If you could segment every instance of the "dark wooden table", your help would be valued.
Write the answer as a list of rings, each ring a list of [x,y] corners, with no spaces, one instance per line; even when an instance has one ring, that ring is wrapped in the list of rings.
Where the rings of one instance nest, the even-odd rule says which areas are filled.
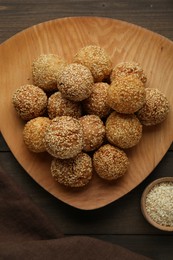
[[[113,203],[105,207],[96,210],[88,211],[84,211],[73,208],[56,199],[44,190],[30,178],[16,160],[5,142],[2,136],[0,136],[0,164],[6,171],[28,194],[31,198],[48,216],[52,222],[59,227],[65,235],[88,235],[118,244],[134,251],[156,259],[173,259],[173,234],[160,231],[155,229],[146,222],[141,213],[140,206],[140,201],[141,195],[145,187],[153,180],[159,177],[173,175],[173,146],[171,146],[167,153],[159,164],[146,180],[124,197]],[[28,0],[24,1],[18,0],[0,0],[0,44],[18,32],[35,24],[53,19],[70,16],[101,16],[119,19],[142,26],[173,40],[173,0],[163,0],[120,0],[116,1],[84,0],[65,0],[61,1],[57,0]]]

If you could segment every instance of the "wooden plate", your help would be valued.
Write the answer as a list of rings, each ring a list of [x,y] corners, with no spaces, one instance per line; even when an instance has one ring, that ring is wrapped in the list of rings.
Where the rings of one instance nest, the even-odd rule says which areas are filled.
[[[141,64],[148,77],[148,81],[147,86],[159,89],[166,94],[171,105],[173,104],[173,43],[167,39],[159,35],[137,26],[120,21],[106,18],[88,17],[78,17],[74,18],[67,18],[50,21],[32,27],[16,35],[0,45],[0,85],[1,89],[0,102],[0,128],[5,140],[16,158],[30,176],[46,190],[62,201],[77,208],[88,210],[98,208],[106,205],[116,200],[129,192],[145,179],[151,172],[159,162],[168,149],[173,139],[173,113],[172,108],[166,121],[158,126],[145,129],[143,137],[141,141],[135,148],[128,150],[128,154],[130,161],[130,166],[126,175],[115,183],[109,184],[95,176],[89,186],[84,189],[76,191],[68,190],[57,184],[52,178],[50,174],[50,156],[44,153],[39,155],[29,152],[24,145],[22,138],[22,131],[24,123],[17,116],[13,108],[11,101],[12,94],[15,89],[24,84],[32,82],[31,75],[31,66],[33,59],[37,58],[41,53],[56,53],[68,60],[70,62],[73,56],[79,48],[89,44],[95,44],[104,47],[110,55],[113,62],[115,64],[121,61],[136,61]]]

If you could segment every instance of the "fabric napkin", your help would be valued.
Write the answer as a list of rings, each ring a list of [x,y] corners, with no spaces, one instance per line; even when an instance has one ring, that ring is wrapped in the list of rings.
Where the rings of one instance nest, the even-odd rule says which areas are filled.
[[[86,236],[64,236],[32,201],[22,189],[9,177],[5,173],[1,168],[0,170],[0,259],[25,260],[45,259],[47,260],[51,259],[64,260],[68,259],[73,260],[98,260],[109,260],[115,259],[128,260],[132,259],[135,260],[147,260],[148,258],[130,251],[117,245]]]

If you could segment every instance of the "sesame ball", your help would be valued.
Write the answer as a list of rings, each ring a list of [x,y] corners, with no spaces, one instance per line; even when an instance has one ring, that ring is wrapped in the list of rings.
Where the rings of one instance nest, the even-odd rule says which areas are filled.
[[[57,79],[59,75],[59,74],[64,68],[67,64],[68,63],[57,55],[53,54],[42,54],[33,62],[32,67],[32,73],[33,81],[34,85],[35,85],[41,88],[45,91],[50,91],[57,90]]]
[[[111,108],[120,113],[124,113],[129,114],[133,113],[140,109],[144,104],[146,99],[146,94],[145,90],[144,85],[141,80],[134,75],[132,73],[132,75],[117,79],[117,80],[113,81],[108,89],[107,102],[107,103]]]
[[[86,186],[92,178],[92,170],[93,172],[92,165],[92,161],[89,155],[85,153],[81,152],[76,157],[69,159],[65,159],[63,160],[56,158],[53,159],[51,165],[51,173],[54,179],[59,183],[67,187],[74,188],[78,188]]]
[[[81,101],[89,97],[92,91],[93,79],[92,75],[89,69],[82,65],[73,63],[66,66],[59,76],[58,83],[58,88],[64,97],[70,100],[75,101]]]
[[[23,138],[24,142],[29,150],[36,153],[43,152],[45,152],[46,151],[44,143],[44,139],[45,133],[50,123],[50,119],[46,117],[38,117],[33,119],[32,119],[25,124],[23,132]]]
[[[89,68],[94,78],[95,83],[96,82],[100,82],[105,79],[108,78],[111,72],[112,68],[112,63],[109,56],[108,55],[105,50],[105,49],[99,46],[91,45],[89,45],[82,48],[78,51],[74,57],[73,62],[78,63],[84,65]]]
[[[47,108],[49,117],[52,119],[57,116],[71,116],[77,118],[79,118],[80,117],[82,113],[81,104],[78,102],[74,102],[67,99],[62,96],[61,92],[56,92],[51,95],[48,100],[48,104]]]
[[[106,122],[106,137],[107,139],[110,143],[123,149],[130,148],[136,145],[140,140],[142,136],[142,125],[138,119],[135,114],[121,114],[114,111],[110,115],[107,119]]]
[[[121,177],[126,173],[129,163],[128,157],[127,156],[124,151],[120,150],[120,149],[109,144],[107,144],[102,146],[94,153],[93,158],[93,165],[96,172],[102,179],[110,181],[115,180]]]
[[[111,82],[112,82],[117,79],[120,78],[130,75],[134,74],[144,83],[146,83],[147,79],[147,78],[141,66],[136,62],[122,62],[118,64],[113,68],[113,69],[111,73],[110,78]]]
[[[24,85],[16,89],[16,90],[13,94],[12,101],[15,109],[18,115],[24,120],[29,120],[39,116],[43,115],[47,107],[47,97],[43,90],[36,86],[32,85]]]
[[[44,139],[47,152],[51,154],[53,156],[60,159],[66,159],[71,158],[75,156],[82,151],[83,145],[83,133],[82,128],[78,120],[69,116],[62,116],[60,117],[55,117],[51,122],[45,134],[45,138]]]
[[[89,152],[87,151],[92,151],[98,148],[103,142],[105,135],[105,127],[102,121],[98,116],[94,115],[85,115],[79,119],[79,121],[81,124],[83,131],[83,150]]]
[[[137,116],[142,124],[148,126],[159,124],[165,120],[170,110],[169,103],[166,97],[162,92],[157,89],[151,88],[147,88],[145,89],[146,93],[146,101],[142,108],[137,112]]]
[[[91,94],[87,99],[83,101],[83,106],[87,114],[94,114],[100,117],[101,118],[105,117],[110,113],[111,109],[107,104],[106,99],[107,101],[107,93],[109,85],[109,84],[102,82],[98,82],[93,85],[93,90]]]

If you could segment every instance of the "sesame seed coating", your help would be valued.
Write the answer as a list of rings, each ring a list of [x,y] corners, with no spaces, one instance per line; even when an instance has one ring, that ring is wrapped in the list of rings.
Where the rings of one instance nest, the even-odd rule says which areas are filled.
[[[82,128],[78,120],[69,116],[62,116],[60,117],[56,117],[52,119],[51,123],[46,131],[44,140],[46,149],[48,153],[57,158],[64,159],[72,158],[82,151],[83,145],[83,133]]]
[[[92,172],[93,170],[92,165],[92,161],[89,155],[85,153],[81,152],[83,153],[79,153],[76,157],[69,159],[62,160],[60,159],[55,158],[52,160],[51,167],[51,173],[54,179],[61,184],[62,184],[68,187],[74,188],[83,187],[87,185],[92,178]]]
[[[61,92],[55,92],[50,96],[48,100],[48,104],[47,108],[49,117],[52,119],[57,116],[71,116],[77,118],[79,118],[80,117],[82,113],[81,104],[78,102],[74,102],[67,99],[62,96]]]
[[[141,108],[145,102],[146,98],[146,94],[145,90],[144,85],[141,80],[136,77],[134,74],[128,76],[121,78],[120,78],[112,82],[109,88],[108,87],[107,103],[111,108],[120,113],[130,114],[135,112]]]
[[[17,113],[23,120],[29,120],[36,117],[43,115],[47,107],[47,97],[43,90],[36,86],[32,85],[24,85],[15,90],[12,97],[12,102]]]
[[[92,151],[100,147],[103,142],[105,135],[105,127],[102,121],[98,116],[94,115],[85,115],[79,119],[79,121],[81,124],[83,131],[83,150],[86,151]]]
[[[109,85],[109,84],[102,82],[98,82],[93,85],[93,90],[91,94],[87,99],[83,101],[83,106],[86,113],[90,114],[94,114],[100,117],[101,118],[108,116],[109,112],[110,114],[111,109],[107,104],[106,99],[107,101],[107,93]]]
[[[25,124],[23,132],[23,138],[24,142],[29,150],[37,153],[40,152],[44,152],[46,151],[44,143],[44,138],[46,130],[50,123],[50,119],[46,117],[38,117],[33,119],[32,119]]]
[[[122,62],[118,64],[113,68],[113,69],[111,73],[110,78],[111,82],[112,82],[118,78],[123,78],[121,77],[127,76],[133,74],[134,74],[144,83],[146,83],[147,79],[147,78],[141,66],[136,62]]]
[[[110,115],[107,119],[106,122],[106,137],[107,139],[110,143],[123,149],[129,148],[135,146],[140,140],[142,136],[142,125],[136,116],[137,115],[131,114],[121,114],[114,111]]]
[[[57,90],[57,79],[59,75],[60,72],[64,69],[67,64],[68,63],[57,55],[53,54],[42,54],[34,61],[32,65],[32,69],[33,83],[37,86],[41,88],[45,91],[48,91]]]
[[[95,82],[100,82],[104,79],[108,78],[112,70],[112,63],[109,56],[108,55],[105,50],[105,49],[99,46],[93,45],[89,45],[80,49],[75,55],[72,62],[79,63],[88,67],[92,74]]]
[[[129,163],[128,157],[127,156],[124,151],[120,150],[120,149],[109,144],[106,144],[98,149],[94,154],[93,157],[93,165],[96,172],[103,179],[111,181],[111,180],[115,180],[121,177],[126,173]]]
[[[146,93],[146,101],[142,108],[137,112],[137,116],[142,124],[148,126],[159,124],[165,120],[169,112],[170,108],[168,100],[164,94],[160,91],[157,89],[151,88],[147,88],[145,89]]]
[[[72,64],[67,65],[64,70],[60,73],[58,80],[58,88],[64,97],[73,101],[81,101],[89,97],[92,91],[93,79],[92,75],[89,69],[83,65],[79,64],[72,63]]]

